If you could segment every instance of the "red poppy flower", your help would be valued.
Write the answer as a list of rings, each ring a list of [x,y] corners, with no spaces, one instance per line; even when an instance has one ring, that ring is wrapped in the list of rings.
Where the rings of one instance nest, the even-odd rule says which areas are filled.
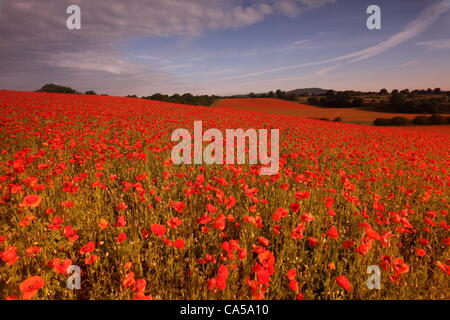
[[[287,216],[289,212],[287,209],[281,207],[276,210],[272,216],[272,220],[275,221],[279,221],[283,218]]]
[[[269,244],[269,240],[266,238],[261,236],[259,237],[258,238],[258,242],[263,245],[266,246],[270,245]]]
[[[291,238],[294,239],[303,239],[303,233],[305,229],[305,225],[303,224],[299,224],[291,233]]]
[[[74,203],[71,201],[65,201],[61,203],[61,206],[68,208],[70,208],[74,206]]]
[[[117,218],[117,222],[116,226],[121,227],[122,227],[126,226],[127,222],[126,221],[126,217],[124,216],[120,216]]]
[[[214,220],[213,224],[213,228],[220,230],[224,230],[226,226],[226,220],[224,215],[222,214],[221,214]]]
[[[296,300],[304,300],[305,298],[303,294],[299,292],[296,296]]]
[[[424,249],[420,248],[419,247],[416,251],[417,256],[422,257],[426,255],[426,251]]]
[[[439,261],[436,262],[438,263],[436,263],[441,270],[448,275],[450,275],[450,265],[448,265],[444,264]]]
[[[98,260],[99,258],[100,257],[94,254],[92,254],[90,255],[84,259],[84,263],[87,265],[91,264]]]
[[[236,203],[236,200],[234,196],[231,196],[227,198],[226,197],[225,202],[226,208],[229,209],[233,207]]]
[[[409,265],[408,265],[404,262],[402,258],[395,258],[393,262],[393,267],[396,274],[401,274],[408,273],[409,271]]]
[[[315,247],[315,246],[319,245],[320,241],[316,238],[312,237],[309,237],[308,240],[308,242],[311,247]]]
[[[10,266],[12,266],[18,259],[19,261],[19,256],[17,256],[17,247],[15,246],[12,246],[5,248],[5,250],[1,252],[0,253],[0,258]]]
[[[42,198],[38,195],[34,195],[28,195],[24,197],[22,204],[22,206],[27,206],[33,208],[38,207],[41,202]]]
[[[68,267],[72,265],[72,260],[70,259],[65,259],[62,261],[58,258],[54,258],[52,261],[52,265],[55,271],[60,274],[66,274],[67,272]]]
[[[106,229],[109,225],[108,221],[106,219],[102,218],[100,218],[98,225],[101,229]]]
[[[296,269],[291,269],[287,271],[287,278],[290,280],[294,280],[296,275]]]
[[[296,292],[299,290],[298,282],[295,280],[290,280],[289,284],[289,288],[293,291]]]
[[[136,282],[135,277],[135,273],[133,272],[129,272],[122,281],[122,285],[125,287],[129,287],[135,284]]]
[[[175,240],[173,243],[173,246],[178,249],[183,249],[185,245],[185,243],[183,239],[177,239],[179,240]]]
[[[339,238],[339,234],[337,228],[334,226],[333,226],[326,232],[327,236],[333,239],[337,239]]]
[[[25,227],[29,226],[32,221],[36,219],[36,216],[30,215],[29,215],[25,217],[19,222],[19,224],[21,227]]]
[[[304,191],[302,192],[300,191],[295,193],[295,196],[297,200],[303,200],[309,197],[312,194],[308,191]]]
[[[345,275],[341,275],[341,276],[336,277],[336,280],[339,285],[340,286],[347,291],[350,292],[352,291],[351,284],[348,279],[347,279]]]
[[[116,239],[118,243],[122,243],[125,239],[126,240],[127,237],[125,233],[123,233],[119,234],[116,238]]]
[[[34,257],[38,255],[40,253],[41,249],[40,247],[36,246],[32,246],[26,249],[26,253],[27,257]]]
[[[177,217],[172,217],[167,223],[170,227],[175,229],[176,228],[180,225],[182,224],[183,220],[182,220]]]
[[[39,289],[43,289],[45,282],[43,278],[39,276],[32,276],[24,281],[20,284],[19,288],[22,293],[22,298],[26,300],[28,300],[34,297]]]
[[[180,213],[182,212],[185,207],[185,203],[183,202],[176,202],[174,205],[174,209]]]
[[[71,242],[72,242],[76,241],[79,237],[77,233],[79,232],[71,227],[73,226],[67,225],[69,226],[64,227],[63,232],[67,239]]]
[[[306,213],[301,215],[301,221],[304,222],[310,222],[314,220],[315,219],[313,215],[310,213]]]
[[[92,252],[95,248],[95,243],[91,241],[92,242],[89,242],[80,249],[80,254],[84,254]]]
[[[128,208],[128,207],[125,202],[120,202],[117,206],[117,210],[124,210]]]
[[[157,224],[152,224],[150,228],[151,228],[151,230],[155,235],[160,236],[164,235],[166,233],[166,229],[163,225]]]
[[[209,202],[206,206],[207,211],[211,213],[215,213],[217,212],[217,208],[211,204]]]
[[[290,205],[290,209],[294,212],[298,212],[300,208],[300,205],[297,203],[293,203]]]

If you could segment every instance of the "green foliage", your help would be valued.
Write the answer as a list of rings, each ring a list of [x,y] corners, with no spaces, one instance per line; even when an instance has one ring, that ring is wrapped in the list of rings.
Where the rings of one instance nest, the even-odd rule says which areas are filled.
[[[434,114],[429,117],[429,118],[432,124],[439,125],[443,124],[447,124],[447,118],[446,118],[443,116],[438,114]]]
[[[184,95],[175,94],[171,96],[158,93],[142,98],[147,99],[180,104],[195,105],[206,106],[210,106],[219,98],[216,96],[210,96],[206,95],[194,96],[189,93],[182,94]]]
[[[378,118],[374,120],[373,124],[376,126],[388,126],[392,125],[392,119],[386,118]]]
[[[363,106],[364,100],[360,98],[356,98],[358,99],[354,99],[351,104],[351,106],[355,108],[359,108]]]
[[[307,99],[307,103],[311,105],[319,105],[320,103],[319,98],[317,97],[311,97]]]
[[[77,91],[69,87],[62,86],[51,83],[50,84],[46,84],[40,89],[36,91],[38,92],[42,92],[57,93],[61,93],[74,94],[78,93]]]
[[[395,117],[391,119],[392,123],[392,125],[397,126],[404,126],[411,125],[411,123],[412,123],[410,119],[403,117]]]
[[[445,117],[438,114],[434,114],[430,116],[418,116],[411,120],[407,118],[403,117],[383,118],[378,118],[372,123],[376,126],[405,126],[413,124],[416,125],[444,125],[450,123],[450,117]]]
[[[416,125],[428,125],[432,124],[431,120],[426,116],[418,116],[414,118],[412,122]]]
[[[310,104],[319,105],[325,107],[336,108],[340,108],[357,107],[362,106],[364,100],[357,98],[358,99],[353,99],[354,92],[348,91],[340,91],[336,92],[333,90],[328,90],[326,96],[318,100],[312,100],[313,97],[309,98],[308,101],[315,102]]]

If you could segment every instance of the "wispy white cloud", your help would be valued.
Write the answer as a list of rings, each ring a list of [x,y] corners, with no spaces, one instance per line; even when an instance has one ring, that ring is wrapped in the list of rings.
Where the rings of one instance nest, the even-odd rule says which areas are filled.
[[[348,54],[329,59],[313,62],[293,65],[265,70],[257,72],[238,75],[225,78],[222,80],[232,80],[242,78],[246,78],[275,72],[284,71],[306,67],[316,66],[341,61],[350,60],[341,65],[346,65],[364,60],[373,57],[389,50],[412,39],[429,28],[434,23],[445,13],[450,10],[450,0],[442,0],[424,10],[416,19],[409,23],[399,32],[390,37],[386,40],[365,49]],[[337,68],[339,66],[327,68],[328,72]],[[327,73],[322,72],[318,75],[323,75]]]
[[[168,70],[183,69],[190,68],[193,66],[190,64],[172,64],[167,66],[166,66],[161,69],[164,70]]]
[[[422,59],[414,59],[416,60],[411,60],[404,63],[400,65],[400,67],[404,67],[416,64],[424,60]]]
[[[237,30],[259,23],[272,16],[297,16],[306,11],[334,2],[336,0],[254,0],[250,1],[236,0],[135,0],[131,1],[109,0],[58,0],[20,0],[8,1],[0,0],[0,35],[0,86],[7,88],[35,89],[45,79],[71,79],[71,85],[76,88],[82,88],[87,83],[81,77],[98,81],[97,89],[102,91],[105,74],[114,76],[117,81],[114,85],[122,90],[133,90],[141,84],[135,82],[146,80],[151,86],[158,81],[167,86],[172,80],[174,85],[179,85],[167,72],[161,77],[153,76],[172,63],[179,65],[190,62],[181,62],[171,57],[159,59],[151,55],[125,56],[121,49],[126,44],[136,40],[158,37],[171,37],[177,41],[184,41],[203,36],[212,31]],[[68,5],[75,3],[82,8],[82,31],[68,31],[65,26],[67,17],[65,13]],[[140,68],[136,67],[137,63],[158,65],[152,69],[146,68],[147,72],[154,77],[145,77]],[[17,79],[19,71],[27,75]],[[14,86],[11,86],[11,79],[15,79]],[[80,76],[75,79],[75,72]],[[118,85],[121,80],[122,86]]]
[[[445,49],[449,49],[450,47],[450,39],[437,39],[439,40],[434,40],[419,42],[417,44],[425,47],[432,50]]]
[[[282,53],[297,50],[304,49],[312,46],[308,46],[308,43],[311,41],[307,39],[302,39],[304,40],[300,40],[294,41],[285,45],[279,46],[275,46],[266,48],[262,48],[245,50],[240,54],[244,57],[252,57],[263,54],[267,54]],[[234,51],[233,54],[237,54]]]
[[[274,9],[288,16],[293,17],[297,16],[305,11],[323,6],[327,4],[334,3],[336,0],[276,0],[273,5]]]

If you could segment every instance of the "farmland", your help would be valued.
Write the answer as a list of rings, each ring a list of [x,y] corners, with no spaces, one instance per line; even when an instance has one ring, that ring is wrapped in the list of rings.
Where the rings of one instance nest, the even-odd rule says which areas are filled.
[[[397,116],[405,117],[411,119],[420,114],[407,114],[389,113],[366,110],[362,108],[332,108],[313,106],[300,103],[276,99],[264,98],[242,98],[240,99],[222,99],[214,106],[217,108],[226,108],[238,110],[242,110],[256,112],[262,112],[274,114],[281,114],[301,117],[304,118],[327,118],[331,120],[340,117],[345,122],[359,123],[367,125],[371,124],[376,118],[391,118]],[[406,129],[408,130],[445,133],[450,134],[450,126],[413,126]]]
[[[448,213],[450,209],[450,135],[439,133],[309,120],[327,109],[278,101],[280,108],[275,108],[271,99],[254,99],[231,105],[238,100],[223,100],[213,108],[183,105],[140,99],[79,95],[0,91],[0,299],[450,299],[450,229]],[[280,129],[280,169],[277,175],[260,177],[257,165],[174,165],[171,161],[171,132],[178,128],[192,129],[195,120],[202,120],[204,128]],[[335,109],[325,117],[342,117],[347,121],[373,121],[371,112],[355,110],[347,116]],[[72,264],[81,268],[80,290],[71,290],[66,287],[68,269]],[[368,289],[367,267],[376,265],[381,269],[381,289]]]

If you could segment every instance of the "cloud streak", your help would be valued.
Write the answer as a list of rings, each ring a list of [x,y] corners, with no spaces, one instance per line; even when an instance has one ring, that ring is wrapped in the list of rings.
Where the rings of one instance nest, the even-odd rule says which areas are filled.
[[[422,59],[414,59],[416,60],[411,60],[404,63],[400,65],[400,67],[404,67],[416,64],[424,60]]]
[[[83,90],[97,80],[96,88],[101,91],[119,87],[122,92],[147,85],[152,88],[161,78],[160,85],[166,87],[166,93],[172,87],[179,87],[180,83],[172,73],[187,63],[177,63],[179,66],[170,66],[171,60],[154,58],[150,55],[133,56],[122,51],[128,42],[145,38],[166,37],[177,37],[187,39],[194,37],[200,37],[211,31],[236,30],[264,21],[268,17],[277,15],[296,16],[306,11],[334,2],[334,0],[277,0],[255,1],[229,0],[135,0],[131,1],[105,0],[42,0],[38,1],[28,0],[0,1],[0,32],[2,40],[0,44],[0,87],[30,90],[39,88],[44,81],[59,81],[64,80],[79,90]],[[69,31],[65,26],[67,16],[66,9],[71,4],[80,5],[82,17],[81,30]],[[123,86],[116,85],[123,80]],[[89,80],[83,80],[80,76],[84,76]],[[139,80],[148,83],[135,83]]]
[[[290,70],[307,67],[315,66],[352,59],[342,65],[328,68],[326,72],[319,72],[319,76],[336,69],[341,66],[350,64],[364,60],[378,55],[404,43],[414,38],[418,35],[425,31],[445,13],[450,10],[450,0],[442,0],[424,10],[416,19],[409,23],[399,32],[390,37],[386,40],[365,49],[348,54],[329,59],[313,62],[299,64],[276,68],[269,69],[257,72],[244,74],[224,78],[221,80],[232,80],[257,76],[277,72]],[[437,46],[444,46],[448,44],[446,43],[439,42],[433,43],[428,42],[428,46],[432,45]]]
[[[425,41],[417,43],[417,44],[425,47],[431,50],[445,49],[449,49],[450,47],[450,39],[437,39],[439,40],[435,40]]]

